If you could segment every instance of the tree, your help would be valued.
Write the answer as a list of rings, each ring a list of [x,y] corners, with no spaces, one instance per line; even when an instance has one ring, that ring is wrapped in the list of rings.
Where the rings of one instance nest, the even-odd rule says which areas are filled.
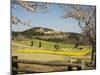
[[[72,33],[69,35],[70,40],[71,39],[72,39],[75,45],[74,49],[75,47],[76,49],[79,45],[80,36],[78,34]]]
[[[49,3],[41,3],[37,2],[39,3],[28,1],[16,0],[12,0],[11,3],[11,7],[12,9],[16,9],[18,7],[16,6],[20,6],[23,7],[26,11],[27,9],[27,12],[33,13],[40,12],[44,12],[42,13],[47,12],[48,4]],[[20,23],[24,25],[30,26],[31,25],[31,21],[26,19],[25,21],[25,19],[21,19],[17,16],[12,14],[11,17],[11,21],[13,25],[16,25]]]
[[[82,31],[83,35],[86,35],[88,37],[90,44],[91,42],[92,47],[91,62],[92,63],[95,56],[94,56],[96,52],[96,7],[94,6],[88,6],[84,5],[86,6],[82,5],[83,6],[77,5],[65,5],[63,6],[64,10],[64,13],[63,18],[72,18],[76,20],[77,20],[78,24]]]

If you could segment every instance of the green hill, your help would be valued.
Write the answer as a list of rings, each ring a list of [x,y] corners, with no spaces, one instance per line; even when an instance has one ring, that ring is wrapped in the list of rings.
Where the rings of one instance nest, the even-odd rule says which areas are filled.
[[[16,38],[24,38],[22,37],[26,38],[30,38],[33,39],[33,38],[47,41],[59,42],[68,43],[73,43],[78,39],[76,38],[80,38],[82,36],[80,34],[71,32],[66,32],[56,31],[52,29],[48,28],[39,27],[35,27],[21,32],[16,32],[12,31],[12,35],[13,39]]]

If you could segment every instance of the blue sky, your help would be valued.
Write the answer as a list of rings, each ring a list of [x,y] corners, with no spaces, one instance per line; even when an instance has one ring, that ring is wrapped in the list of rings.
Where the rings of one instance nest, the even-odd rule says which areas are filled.
[[[18,6],[14,9],[12,9],[12,15],[14,15],[22,19],[25,19],[33,21],[32,22],[32,23],[31,27],[26,26],[21,24],[16,25],[12,25],[12,30],[15,31],[23,31],[29,29],[33,27],[44,27],[53,29],[57,31],[70,32],[80,33],[81,31],[80,27],[78,25],[77,21],[71,18],[67,18],[67,19],[62,18],[64,11],[62,8],[55,4],[51,4],[49,8],[47,13],[32,13],[28,12],[23,8],[20,6]]]

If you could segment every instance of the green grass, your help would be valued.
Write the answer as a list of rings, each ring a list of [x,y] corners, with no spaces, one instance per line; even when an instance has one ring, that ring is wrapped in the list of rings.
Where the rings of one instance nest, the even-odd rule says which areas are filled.
[[[74,44],[68,44],[58,43],[47,41],[35,39],[33,41],[33,47],[38,47],[39,46],[39,42],[41,42],[42,46],[42,48],[50,49],[54,49],[55,44],[56,45],[59,45],[60,48],[73,48],[74,46]],[[15,43],[22,44],[27,46],[31,46],[31,41],[33,40],[28,39],[26,40],[16,40],[14,41]]]

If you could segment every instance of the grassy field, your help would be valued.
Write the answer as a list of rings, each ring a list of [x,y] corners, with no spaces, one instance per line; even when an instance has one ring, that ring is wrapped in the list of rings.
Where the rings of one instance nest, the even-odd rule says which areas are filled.
[[[52,42],[48,41],[50,42],[41,40],[35,39],[33,41],[33,45],[34,47],[38,47],[39,46],[39,42],[41,42],[42,48],[49,49],[54,49],[54,45],[59,45],[60,48],[73,48],[74,46],[74,44],[68,44],[58,43]],[[22,44],[27,46],[31,46],[31,42],[32,40],[27,39],[25,40],[21,40],[21,41],[19,40],[15,40],[14,43]]]
[[[71,56],[84,56],[91,53],[91,49],[88,47],[84,47],[84,49],[82,50],[80,50],[76,48],[74,48],[74,44],[68,44],[58,43],[47,41],[35,39],[33,40],[27,39],[23,40],[17,40],[13,41],[12,45],[13,43],[13,49],[18,51],[15,51],[21,53],[21,52],[26,53],[40,53],[53,54],[58,55],[56,54],[61,55],[65,55],[68,56],[66,55]],[[59,45],[59,49],[57,51],[54,47],[55,45]],[[41,42],[41,48],[39,48],[39,42]],[[33,46],[31,46],[31,42],[33,41]]]
[[[35,39],[34,40],[26,39],[20,40],[21,39],[17,40],[13,40],[12,43],[12,56],[18,56],[18,59],[21,60],[21,59],[25,60],[40,61],[44,62],[53,61],[59,61],[63,63],[63,62],[67,62],[75,60],[75,62],[78,57],[79,59],[85,57],[87,60],[87,56],[90,56],[91,52],[91,48],[89,46],[85,46],[83,50],[80,50],[76,48],[74,48],[74,44],[68,44],[58,43],[47,41],[46,41]],[[28,69],[28,70],[30,69],[34,71],[42,72],[57,71],[66,71],[67,69],[67,67],[65,66],[57,66],[59,67],[55,66],[55,67],[43,65],[31,64],[19,64],[19,69]],[[54,45],[58,45],[61,47],[57,50],[55,50]],[[40,41],[42,45],[40,49],[39,47],[39,43]],[[31,46],[31,42],[33,41],[33,46]]]

